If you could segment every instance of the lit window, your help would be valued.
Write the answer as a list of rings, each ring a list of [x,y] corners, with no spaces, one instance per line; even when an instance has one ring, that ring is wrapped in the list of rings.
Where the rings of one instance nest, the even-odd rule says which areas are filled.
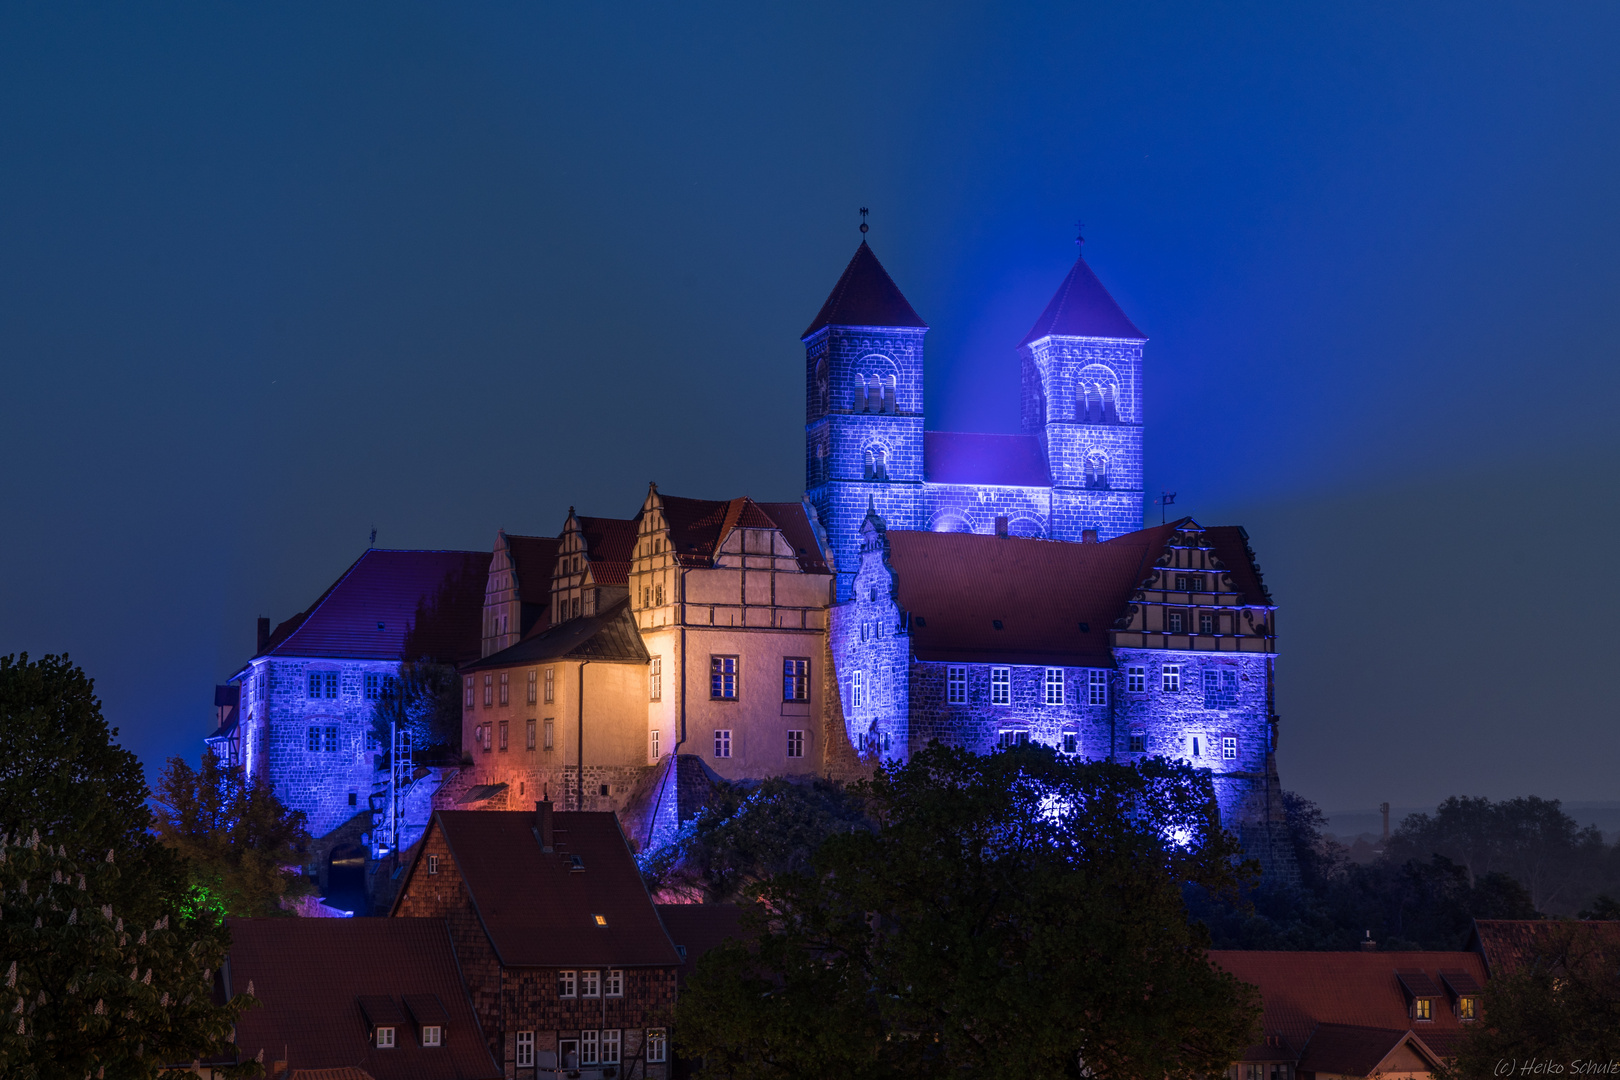
[[[531,1031],[521,1031],[516,1033],[516,1058],[515,1063],[517,1067],[532,1067],[535,1063],[535,1033]]]
[[[863,673],[859,671],[854,671],[851,678],[851,694],[853,707],[858,708],[864,707],[864,696]]]
[[[327,752],[336,752],[338,748],[338,728],[335,726],[326,726],[324,729],[324,750]]]
[[[1237,739],[1234,737],[1223,737],[1222,742],[1222,755],[1224,759],[1232,760],[1237,758]]]
[[[526,700],[528,704],[537,704],[537,671],[531,668],[527,674],[527,695]]]
[[[391,1048],[395,1047],[395,1029],[391,1026],[379,1026],[376,1030],[376,1044],[379,1049]]]
[[[1090,670],[1088,677],[1088,704],[1093,705],[1106,705],[1108,700],[1107,693],[1108,687],[1107,672],[1103,670]]]
[[[1472,1021],[1476,1018],[1475,1005],[1475,998],[1465,996],[1458,999],[1458,1018],[1464,1021]]]
[[[473,677],[469,675],[465,677],[464,686],[464,707],[469,710],[473,708],[474,704],[474,688]]]
[[[554,720],[549,718],[544,721],[544,741],[543,746],[544,750],[549,751],[554,750],[554,733],[555,729]]]
[[[525,748],[530,751],[536,750],[536,721],[532,719],[526,720],[525,744]]]
[[[503,752],[507,751],[509,747],[509,722],[504,720],[499,723],[499,750]]]
[[[1413,1019],[1420,1021],[1428,1021],[1432,1020],[1431,1009],[1431,998],[1415,998],[1413,1005]]]
[[[714,733],[714,757],[719,758],[731,758],[731,737],[732,733],[730,729],[717,729]]]
[[[652,1029],[647,1032],[645,1046],[648,1063],[665,1063],[667,1050],[666,1041],[667,1036],[664,1029]]]
[[[661,657],[654,657],[649,660],[648,675],[648,686],[649,700],[653,702],[661,701]]]
[[[604,995],[608,997],[623,997],[624,972],[618,969],[612,969],[607,972],[604,989]]]
[[[367,672],[364,676],[364,699],[369,700],[378,700],[381,695],[381,674],[374,672]]]
[[[808,701],[808,678],[809,660],[800,658],[785,658],[783,662],[783,701]]]
[[[1215,617],[1213,613],[1208,613],[1200,612],[1198,618],[1199,634],[1215,634]]]
[[[421,1030],[422,1034],[422,1046],[427,1047],[438,1047],[441,1043],[441,1027],[437,1025],[423,1025]]]
[[[1127,670],[1127,691],[1132,692],[1145,692],[1145,666],[1129,666]]]
[[[1161,674],[1161,687],[1163,692],[1179,692],[1181,688],[1181,669],[1179,664],[1167,664],[1162,667]]]
[[[620,1062],[620,1031],[615,1029],[601,1031],[601,1048],[600,1063],[604,1065],[612,1065]]]
[[[801,730],[788,730],[787,735],[787,758],[804,758],[804,738],[805,732]]]
[[[499,703],[503,706],[509,705],[509,674],[503,671],[500,675],[499,684],[500,688]]]
[[[1069,732],[1063,734],[1062,739],[1062,752],[1071,755],[1079,754],[1079,737],[1077,733]]]
[[[1128,748],[1130,752],[1137,753],[1141,753],[1145,752],[1145,733],[1139,730],[1135,730],[1130,733],[1129,737]]]
[[[563,998],[576,998],[576,972],[572,970],[558,970],[558,997]]]
[[[736,700],[738,695],[737,681],[738,661],[737,656],[711,656],[711,698],[718,700]]]
[[[1009,705],[1011,697],[1010,667],[991,667],[990,672],[991,698],[991,705]]]
[[[1003,748],[1027,744],[1029,740],[1029,731],[1022,729],[1003,729],[998,732],[997,746]]]
[[[949,666],[947,670],[947,704],[965,704],[967,700],[967,670],[965,666]]]
[[[649,756],[651,761],[656,762],[660,759],[661,753],[661,748],[660,744],[661,734],[659,729],[652,729],[650,732],[650,751]]]
[[[1063,668],[1047,668],[1045,672],[1044,687],[1045,703],[1049,705],[1064,705],[1064,683]]]
[[[1169,633],[1174,634],[1179,634],[1183,632],[1184,626],[1184,612],[1178,609],[1174,609],[1166,612],[1166,628]]]
[[[554,703],[554,690],[555,686],[554,669],[548,667],[544,672],[544,702],[548,704]],[[472,704],[469,697],[469,705]]]
[[[484,707],[491,707],[493,703],[493,674],[485,674],[483,678],[483,703]]]
[[[596,926],[601,927],[606,927],[607,925],[606,915],[598,914],[593,915],[593,920]]]
[[[426,857],[426,872],[430,875],[436,875],[438,871],[439,856],[436,854],[428,854]]]
[[[600,970],[581,970],[580,975],[580,996],[587,998],[601,997]]]

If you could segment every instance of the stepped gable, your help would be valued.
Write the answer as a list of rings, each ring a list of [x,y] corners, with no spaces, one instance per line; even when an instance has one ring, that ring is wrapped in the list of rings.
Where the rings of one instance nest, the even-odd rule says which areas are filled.
[[[520,666],[542,662],[568,659],[615,663],[646,663],[650,657],[639,634],[626,596],[596,615],[574,617],[554,626],[537,625],[524,639],[506,649],[462,666],[464,672]]]
[[[368,549],[306,611],[279,624],[259,656],[322,657],[386,660],[405,660],[423,657],[452,662],[476,657],[480,650],[482,612],[491,556],[489,552]]]
[[[862,326],[927,328],[893,281],[863,238],[854,255],[813,321],[801,337],[806,339],[827,326]]]
[[[983,484],[1007,486],[1050,487],[1052,483],[1046,456],[1037,436],[924,431],[924,478],[926,482],[946,484]]]
[[[462,979],[445,921],[437,918],[312,919],[308,918],[229,918],[230,960],[221,973],[227,994],[245,992],[251,982],[257,1006],[242,1013],[233,1036],[241,1060],[250,1061],[262,1052],[265,1067],[286,1060],[301,1075],[323,1075],[315,1070],[348,1069],[382,1080],[495,1080],[504,1074],[490,1056]],[[442,1046],[424,1049],[415,1030],[416,1020],[441,1024]],[[394,1047],[378,1050],[371,1035],[372,1024],[390,1023],[397,1027]]]
[[[560,811],[553,813],[555,852],[544,852],[536,835],[536,813],[521,811],[440,811],[434,813],[434,826],[440,829],[481,924],[504,967],[679,967],[679,957],[654,908],[615,815],[611,812]],[[409,873],[414,876],[425,844],[420,846]],[[581,869],[573,869],[576,855]]]
[[[1272,598],[1264,583],[1252,550],[1246,530],[1239,526],[1214,526],[1203,529],[1203,533],[1246,603],[1271,605]]]
[[[896,574],[899,606],[911,615],[912,650],[920,661],[1017,664],[1113,668],[1114,662],[1109,632],[1163,545],[1151,547],[1150,538],[1136,532],[1101,543],[1064,543],[1026,538],[888,530],[889,561]]]
[[[576,516],[586,546],[595,585],[626,585],[636,542],[637,524],[636,519],[618,519]]]
[[[1107,338],[1143,341],[1148,340],[1125,314],[1082,257],[1079,257],[1032,329],[1020,343],[1020,348],[1048,336]]]
[[[726,500],[700,500],[668,495],[659,492],[659,496],[675,559],[680,565],[699,568],[712,566],[726,537],[736,528],[779,530],[795,550],[801,571],[827,573],[826,563],[802,503],[758,503],[747,496]]]

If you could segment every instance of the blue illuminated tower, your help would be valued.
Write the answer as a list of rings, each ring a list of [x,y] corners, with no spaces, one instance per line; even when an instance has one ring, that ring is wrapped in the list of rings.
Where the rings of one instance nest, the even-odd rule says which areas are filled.
[[[1078,542],[1084,529],[1096,529],[1103,540],[1143,527],[1143,471],[1142,347],[1146,339],[1112,298],[1082,257],[1077,260],[1037,322],[1019,346],[1022,363],[1022,430],[1042,440],[1052,484],[1049,538]]]
[[[928,329],[879,262],[864,239],[802,339],[806,348],[806,491],[828,535],[838,573],[838,597],[845,600],[858,563],[859,528],[871,505],[892,528],[920,529],[924,475],[924,337]]]

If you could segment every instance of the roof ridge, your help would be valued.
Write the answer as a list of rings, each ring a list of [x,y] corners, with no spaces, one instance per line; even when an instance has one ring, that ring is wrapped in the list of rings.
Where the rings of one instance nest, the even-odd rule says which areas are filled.
[[[358,566],[373,552],[380,549],[368,548],[352,561],[340,575],[317,599],[311,606],[293,617],[303,616],[300,626],[309,621],[316,612],[353,573]],[[296,627],[279,641],[267,642],[264,651],[255,655],[269,655],[292,637],[298,628]]]

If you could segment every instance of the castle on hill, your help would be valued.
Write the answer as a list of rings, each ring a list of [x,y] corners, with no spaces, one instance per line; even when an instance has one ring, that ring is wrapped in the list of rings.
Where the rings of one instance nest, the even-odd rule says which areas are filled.
[[[700,808],[715,780],[859,775],[938,740],[983,752],[1027,741],[1093,760],[1170,757],[1209,771],[1224,822],[1272,875],[1292,875],[1275,760],[1275,608],[1243,529],[1182,520],[1143,528],[1143,336],[1080,257],[1021,343],[1021,435],[930,432],[923,411],[925,325],[864,239],[802,338],[806,352],[806,477],[801,501],[694,500],[648,488],[630,518],[568,517],[554,538],[498,534],[492,553],[368,551],[307,610],[272,630],[261,620],[260,647],[225,691],[212,744],[266,781],[322,835],[321,886],[331,892],[385,855],[385,818],[408,825],[389,842],[413,843],[432,808],[520,809],[546,794],[567,810],[617,810],[633,844],[656,846]],[[425,658],[456,666],[462,690],[461,765],[380,770],[384,749],[370,739],[370,702],[400,662]]]

